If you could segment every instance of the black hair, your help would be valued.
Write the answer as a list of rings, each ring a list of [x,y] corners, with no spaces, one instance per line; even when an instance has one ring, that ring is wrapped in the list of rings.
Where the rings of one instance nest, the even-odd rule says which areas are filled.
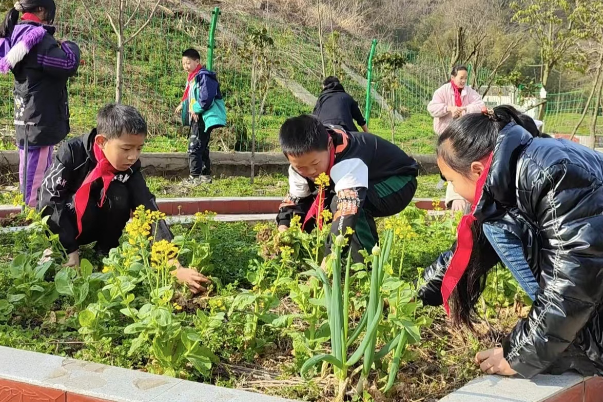
[[[469,175],[472,162],[481,160],[494,150],[499,131],[509,123],[513,122],[525,128],[517,110],[511,106],[504,105],[495,107],[491,115],[484,113],[475,113],[467,114],[456,120],[449,125],[438,139],[437,148],[437,156],[443,160],[453,170],[464,175]]]
[[[0,37],[7,38],[11,36],[15,26],[18,22],[20,13],[30,12],[34,12],[39,8],[43,8],[45,12],[45,16],[44,20],[49,24],[53,24],[56,13],[56,5],[54,0],[18,0],[15,4],[7,13],[0,29]]]
[[[195,49],[194,48],[190,48],[185,50],[182,52],[182,57],[187,57],[193,60],[195,60],[200,61],[201,59],[200,53]]]
[[[465,175],[469,174],[472,162],[481,160],[494,151],[499,132],[510,123],[518,124],[535,136],[539,136],[537,129],[535,133],[531,130],[536,128],[535,123],[530,119],[533,126],[528,128],[524,125],[527,120],[512,106],[503,105],[482,113],[467,114],[452,122],[444,131],[438,140],[437,154],[450,168],[459,173]],[[452,293],[450,299],[450,303],[453,322],[458,325],[462,323],[472,328],[473,319],[476,314],[475,306],[485,286],[488,272],[498,261],[497,254],[481,231],[481,225],[475,221],[471,227],[474,244],[469,262],[464,274]]]
[[[119,138],[124,134],[143,135],[147,135],[147,123],[138,110],[134,107],[120,104],[108,104],[100,109],[97,115],[97,132],[104,135],[109,139]]]
[[[330,76],[326,78],[325,79],[323,82],[323,86],[326,87],[333,84],[340,84],[340,80],[336,77],[334,76]]]
[[[302,115],[297,117],[293,117],[286,120],[281,127],[279,133],[279,139],[282,150],[285,155],[299,156],[314,151],[326,151],[328,147],[329,136],[326,129],[320,121],[313,116],[309,115]]]
[[[456,77],[459,71],[464,71],[468,72],[468,68],[466,66],[462,65],[456,65],[458,66],[454,66],[451,72],[451,76]]]

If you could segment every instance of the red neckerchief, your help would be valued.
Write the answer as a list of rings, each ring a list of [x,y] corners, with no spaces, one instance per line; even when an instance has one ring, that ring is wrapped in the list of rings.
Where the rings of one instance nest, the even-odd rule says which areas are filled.
[[[203,67],[200,65],[198,65],[196,69],[188,75],[186,87],[182,98],[181,100],[184,101],[188,98],[189,91],[190,87],[190,83],[191,81],[197,74],[201,69]]]
[[[38,23],[42,23],[41,19],[34,14],[32,13],[24,13],[21,18],[22,20],[27,21],[37,22]]]
[[[324,208],[324,203],[326,195],[326,192],[324,188],[319,189],[319,193],[315,199],[308,212],[305,218],[302,226],[302,230],[310,219],[316,217],[317,222],[319,229],[322,229],[322,224],[323,222],[319,215],[319,211],[322,211]],[[330,150],[330,157],[328,169],[325,173],[330,177],[330,171],[334,164],[335,160],[335,146],[331,139],[329,142]]]
[[[451,80],[450,82],[452,87],[454,91],[455,99],[455,103],[457,107],[462,107],[462,102],[461,95],[462,89],[456,86],[454,82]]]
[[[484,170],[476,183],[475,202],[472,207],[470,214],[463,216],[457,230],[457,244],[456,249],[451,259],[447,270],[442,281],[441,291],[444,307],[448,315],[450,314],[448,299],[463,275],[469,263],[473,248],[473,238],[471,226],[476,220],[474,213],[478,203],[482,195],[485,182],[490,169],[493,153],[491,153],[485,166]]]
[[[99,207],[102,207],[106,196],[107,190],[116,173],[115,169],[107,159],[99,146],[95,143],[93,147],[94,155],[97,163],[93,170],[88,174],[80,188],[76,191],[74,199],[78,232],[77,238],[82,232],[82,217],[87,207],[90,195],[91,186],[94,181],[102,177],[103,185],[103,191],[99,205]]]

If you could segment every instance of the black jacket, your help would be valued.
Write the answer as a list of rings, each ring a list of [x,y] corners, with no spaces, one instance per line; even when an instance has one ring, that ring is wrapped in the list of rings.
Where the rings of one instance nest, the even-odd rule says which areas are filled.
[[[82,184],[89,173],[93,170],[97,163],[92,149],[97,130],[93,130],[92,132],[83,136],[71,139],[61,145],[51,167],[46,174],[38,195],[38,209],[42,211],[42,216],[49,216],[48,225],[53,232],[59,234],[59,238],[68,253],[72,252],[78,249],[76,238],[78,234],[76,223],[73,217],[73,208],[69,206],[73,201],[73,197]],[[140,170],[140,161],[138,161],[126,171],[117,173],[110,186],[116,185],[116,180],[127,187],[132,211],[140,205],[144,205],[146,209],[158,210],[154,195],[150,191]],[[88,205],[99,203],[102,189],[102,183],[100,179],[92,184]],[[157,228],[156,238],[171,240],[172,235],[164,221],[161,221]]]
[[[55,31],[54,27],[28,21],[16,25],[10,39],[2,38],[1,55],[4,59],[7,53],[19,43],[26,43],[35,44],[23,58],[15,66],[10,66],[15,78],[14,97],[14,119],[18,144],[22,147],[26,135],[31,146],[45,146],[56,145],[66,137],[70,130],[67,85],[68,78],[76,74],[80,61],[80,50],[74,42],[64,41],[60,45],[53,36]],[[40,27],[46,30],[46,34],[41,38],[35,35],[35,29]]]
[[[347,131],[359,131],[354,123],[354,119],[361,126],[365,125],[366,121],[363,116],[356,101],[346,92],[341,84],[333,84],[322,91],[315,106],[313,113],[323,124],[330,125],[341,126]]]
[[[539,291],[527,319],[522,319],[503,342],[504,355],[513,369],[528,379],[544,371],[559,359],[569,346],[581,348],[601,373],[603,362],[603,155],[569,141],[535,138],[518,126],[511,124],[501,131],[495,150],[492,164],[474,214],[480,224],[498,226],[513,233],[522,240],[524,255],[540,286]],[[426,304],[438,305],[442,303],[440,287],[452,253],[447,251],[426,272],[427,284],[418,292]],[[498,259],[487,256],[486,266],[492,266]]]

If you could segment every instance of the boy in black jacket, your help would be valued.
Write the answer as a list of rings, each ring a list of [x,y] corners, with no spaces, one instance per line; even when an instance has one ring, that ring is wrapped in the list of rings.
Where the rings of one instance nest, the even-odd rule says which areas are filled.
[[[370,252],[379,239],[374,218],[394,215],[402,211],[411,201],[417,186],[418,164],[397,146],[381,138],[369,133],[348,132],[337,126],[325,126],[312,116],[303,115],[286,120],[280,130],[279,137],[282,150],[290,162],[289,175],[290,190],[287,197],[281,205],[277,219],[280,231],[286,231],[294,215],[299,215],[306,231],[316,224],[318,190],[315,181],[323,172],[329,176],[329,182],[322,197],[325,207],[333,213],[332,234],[337,235],[341,234],[348,235],[354,261],[363,261],[358,251],[364,249]],[[330,251],[331,235],[328,235],[326,254]],[[354,230],[353,236],[346,234],[348,227]]]
[[[132,211],[140,205],[152,211],[158,210],[154,195],[149,191],[140,169],[139,157],[147,134],[146,121],[134,107],[110,103],[99,111],[97,117],[97,128],[88,134],[68,141],[61,146],[40,188],[38,209],[42,211],[42,216],[49,216],[48,224],[50,229],[57,234],[68,255],[68,266],[79,266],[79,246],[96,241],[96,249],[99,254],[107,254],[110,249],[118,246],[120,237]],[[176,277],[194,292],[203,290],[202,284],[209,280],[195,270],[184,268],[174,260]],[[156,226],[156,239],[171,241],[173,237],[165,222],[161,220]]]

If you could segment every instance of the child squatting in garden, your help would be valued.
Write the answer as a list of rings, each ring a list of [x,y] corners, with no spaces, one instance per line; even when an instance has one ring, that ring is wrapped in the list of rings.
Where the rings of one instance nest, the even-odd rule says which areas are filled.
[[[338,126],[325,126],[312,116],[303,115],[286,120],[280,129],[279,138],[282,150],[289,161],[289,191],[279,210],[277,221],[280,231],[286,231],[295,215],[300,216],[304,230],[311,230],[316,224],[322,205],[333,214],[331,233],[336,235],[348,233],[350,250],[355,261],[364,261],[358,251],[363,250],[370,251],[379,241],[374,218],[394,215],[400,212],[411,202],[417,187],[418,164],[397,146],[379,137],[369,133],[348,132]],[[328,180],[320,186],[315,183],[321,174],[326,174]],[[329,254],[332,238],[331,234],[327,238],[325,255]],[[348,228],[355,232],[350,237]]]
[[[147,135],[147,125],[144,119],[134,107],[117,104],[109,104],[99,110],[97,117],[97,127],[89,133],[65,142],[60,148],[40,188],[38,208],[44,216],[49,216],[48,224],[51,231],[57,235],[68,256],[67,266],[79,266],[79,246],[94,242],[97,253],[107,255],[110,249],[118,246],[120,237],[133,210],[142,204],[147,210],[158,211],[154,195],[150,191],[140,170],[141,165],[139,158]],[[184,268],[174,259],[175,275],[180,282],[186,283],[194,293],[204,290],[202,283],[208,283],[209,279],[192,269]],[[171,241],[173,237],[165,221],[161,220],[154,227],[156,240],[166,240]]]
[[[466,115],[452,122],[438,139],[437,162],[442,173],[460,195],[472,203],[471,213],[463,217],[458,227],[457,241],[451,250],[441,255],[425,272],[426,283],[419,291],[419,297],[428,305],[443,305],[450,314],[454,323],[472,326],[476,313],[476,305],[483,290],[488,272],[500,261],[510,271],[533,302],[528,316],[520,321],[502,343],[502,347],[480,352],[476,356],[476,362],[487,374],[518,375],[529,378],[541,373],[559,374],[571,369],[586,375],[603,374],[603,281],[603,155],[570,141],[536,137],[539,133],[535,126],[524,128],[524,120],[512,107],[500,106],[480,113]]]

